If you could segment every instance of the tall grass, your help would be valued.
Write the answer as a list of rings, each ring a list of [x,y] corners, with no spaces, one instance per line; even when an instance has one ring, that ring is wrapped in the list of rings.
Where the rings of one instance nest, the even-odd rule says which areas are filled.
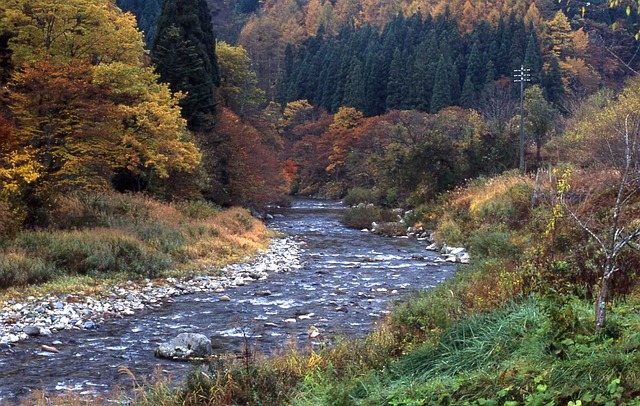
[[[105,278],[121,275],[128,278],[153,278],[187,269],[192,272],[202,272],[249,255],[265,245],[268,232],[264,226],[252,218],[245,209],[222,210],[205,202],[181,202],[174,204],[164,204],[144,196],[113,193],[71,195],[63,199],[52,211],[56,220],[50,229],[19,232],[15,238],[4,241],[0,253],[0,289],[45,282],[64,276],[90,276],[96,278]]]

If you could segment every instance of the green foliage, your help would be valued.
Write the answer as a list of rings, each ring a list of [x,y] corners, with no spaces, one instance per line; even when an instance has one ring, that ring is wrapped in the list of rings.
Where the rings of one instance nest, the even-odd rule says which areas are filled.
[[[518,258],[522,248],[514,242],[511,233],[497,230],[493,230],[490,228],[480,228],[469,237],[468,243],[468,247],[473,256],[489,258],[496,258],[513,260]]]
[[[20,232],[15,238],[5,240],[0,256],[0,283],[1,287],[20,286],[45,282],[64,275],[87,275],[97,279],[123,275],[129,278],[153,278],[184,268],[187,264],[191,272],[198,270],[200,260],[207,265],[246,255],[247,251],[259,245],[254,241],[267,233],[245,210],[237,209],[224,211],[206,202],[181,202],[174,205],[163,204],[141,195],[127,195],[115,193],[85,194],[80,193],[61,198],[53,211],[56,229]]]
[[[372,222],[380,223],[385,222],[392,222],[397,220],[397,217],[389,210],[372,205],[363,205],[361,206],[353,207],[347,210],[343,215],[341,219],[342,223],[351,228],[360,229],[371,228]]]
[[[370,203],[374,203],[375,199],[373,192],[369,189],[357,187],[352,189],[351,189],[343,199],[342,202],[346,205],[350,206],[354,206],[358,205],[362,203],[366,204]]]
[[[202,0],[177,1],[169,0],[164,2],[157,24],[157,31],[151,46],[152,61],[155,65],[162,81],[169,83],[173,92],[182,92],[187,95],[181,100],[182,114],[191,130],[200,131],[210,131],[213,127],[213,120],[215,112],[215,89],[221,83],[215,50],[215,40],[212,29],[210,12],[206,2]]]

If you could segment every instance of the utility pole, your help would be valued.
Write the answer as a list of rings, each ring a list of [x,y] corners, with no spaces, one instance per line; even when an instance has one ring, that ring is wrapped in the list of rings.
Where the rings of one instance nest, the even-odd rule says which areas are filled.
[[[521,173],[524,175],[526,170],[525,165],[525,147],[524,124],[524,104],[523,100],[524,84],[526,82],[530,82],[531,78],[530,69],[525,69],[523,64],[519,69],[515,69],[513,75],[515,83],[520,83],[520,143],[520,156],[519,165]]]

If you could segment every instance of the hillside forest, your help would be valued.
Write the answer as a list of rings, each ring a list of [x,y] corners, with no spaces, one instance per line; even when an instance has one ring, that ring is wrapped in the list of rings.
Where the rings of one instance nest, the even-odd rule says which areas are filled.
[[[138,264],[133,277],[151,277],[205,255],[187,246],[197,235],[195,223],[230,206],[243,206],[258,216],[274,205],[286,205],[291,195],[339,199],[354,207],[343,219],[350,227],[367,228],[372,221],[394,223],[390,209],[403,208],[402,230],[428,230],[436,243],[468,246],[475,262],[448,286],[399,306],[384,329],[371,336],[360,359],[340,345],[320,355],[298,354],[220,375],[192,380],[186,391],[165,395],[182,404],[274,404],[285,401],[300,404],[489,404],[623,404],[639,396],[637,310],[640,231],[640,2],[629,0],[121,0],[3,0],[0,9],[0,288],[18,288],[54,279],[45,263],[26,254],[46,240],[55,274],[102,276],[85,261],[93,248],[81,242],[58,243],[76,233],[101,233],[97,243],[114,248],[125,241],[157,265],[149,274]],[[466,344],[445,345],[459,327],[480,341],[472,330],[477,317],[486,317],[486,326],[511,314],[534,318],[540,329],[515,332],[503,342],[491,344],[496,352],[473,353],[498,369],[500,377],[476,364],[453,370],[439,357],[451,348],[472,351]],[[158,222],[125,236],[105,229],[130,226],[117,217],[134,215],[136,206]],[[169,231],[152,210],[171,212],[182,231]],[[583,372],[577,360],[587,358],[606,372]],[[104,273],[129,272],[120,265],[105,266]],[[540,352],[519,353],[525,339]],[[262,378],[279,371],[285,375],[267,385]],[[493,403],[468,403],[488,396],[495,388]],[[293,363],[313,362],[315,368],[293,368]],[[168,241],[175,237],[186,245],[175,249]],[[209,402],[199,403],[201,391],[209,391]],[[621,356],[594,359],[609,350]],[[399,362],[401,366],[391,374],[386,366]],[[248,224],[240,214],[234,220]]]

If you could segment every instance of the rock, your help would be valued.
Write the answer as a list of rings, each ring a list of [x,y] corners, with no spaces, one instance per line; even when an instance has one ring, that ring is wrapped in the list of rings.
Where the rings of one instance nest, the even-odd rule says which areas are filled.
[[[438,251],[439,249],[438,245],[435,243],[433,243],[426,247],[426,250],[434,251]]]
[[[231,299],[228,295],[224,295],[219,298],[220,303],[221,302],[227,302],[231,300]]]
[[[38,326],[26,326],[23,328],[23,332],[27,334],[29,336],[37,336],[41,335],[41,328]]]
[[[309,329],[308,331],[309,337],[313,339],[314,338],[318,337],[321,334],[318,328],[317,327],[312,325]]]
[[[90,330],[91,329],[95,329],[99,326],[97,324],[92,321],[88,321],[83,323],[83,328],[86,329]]]
[[[449,254],[458,256],[461,255],[466,252],[465,248],[459,247],[455,248],[451,248],[449,252]]]
[[[262,291],[258,291],[254,294],[257,296],[270,296],[271,294],[272,293],[268,290],[264,290]]]
[[[284,319],[283,322],[286,323],[290,323],[292,324],[297,322],[298,321],[294,318],[287,318],[289,319]]]
[[[457,257],[454,255],[447,255],[445,258],[445,262],[457,263]]]
[[[193,333],[182,333],[167,343],[160,344],[154,353],[155,357],[174,359],[203,358],[212,354],[212,344],[210,339],[203,334]]]
[[[55,347],[46,345],[42,345],[41,348],[42,351],[54,353],[59,353],[59,350]]]
[[[245,282],[243,278],[239,277],[235,279],[233,283],[236,286],[244,286],[245,284]]]

